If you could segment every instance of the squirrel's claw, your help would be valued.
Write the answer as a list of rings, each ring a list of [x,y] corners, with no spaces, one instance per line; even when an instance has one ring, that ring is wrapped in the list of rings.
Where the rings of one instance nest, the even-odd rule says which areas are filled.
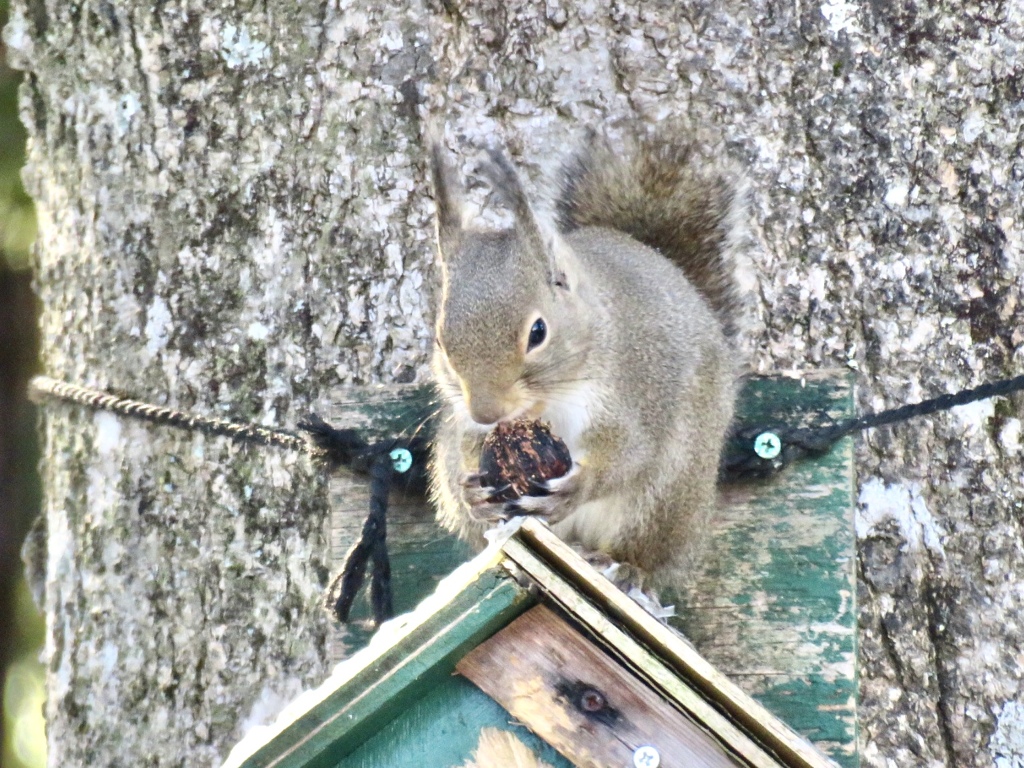
[[[512,489],[512,484],[507,484],[500,487],[491,487],[485,488],[488,492],[486,503],[499,504],[502,502],[502,496],[508,491]]]
[[[501,504],[485,504],[469,507],[468,512],[469,518],[475,522],[485,523],[491,525],[508,520],[509,516],[505,511],[505,505]]]
[[[545,517],[551,524],[560,521],[574,506],[574,497],[579,488],[579,464],[574,464],[571,470],[561,477],[540,481],[531,481],[528,494],[505,504],[505,513],[510,516],[519,515],[529,515]]]
[[[521,515],[541,516],[550,519],[556,514],[557,508],[563,504],[564,499],[551,495],[529,495],[505,503],[504,508],[505,514],[511,517]]]
[[[503,489],[486,486],[472,485],[466,484],[464,488],[464,497],[468,505],[473,508],[490,505],[496,505],[492,498],[496,495],[501,493]]]
[[[508,519],[525,514],[526,514],[521,508],[518,500],[504,502],[503,509],[504,516]]]
[[[472,508],[484,505],[491,505],[500,506],[504,500],[503,497],[514,487],[510,484],[498,486],[481,485],[481,479],[485,476],[478,473],[470,473],[463,476],[461,484],[467,502]]]
[[[547,481],[537,481],[531,480],[527,494],[528,496],[537,497],[543,497],[551,495],[553,491],[550,485]]]

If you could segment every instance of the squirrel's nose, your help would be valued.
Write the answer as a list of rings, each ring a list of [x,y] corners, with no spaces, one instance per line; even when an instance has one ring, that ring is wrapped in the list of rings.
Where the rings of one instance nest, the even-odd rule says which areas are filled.
[[[476,422],[482,425],[493,425],[510,414],[511,410],[497,398],[483,396],[473,396],[467,399],[467,404],[471,418]]]
[[[491,425],[497,423],[505,414],[504,410],[497,408],[478,408],[470,406],[470,415],[474,421],[482,425]]]

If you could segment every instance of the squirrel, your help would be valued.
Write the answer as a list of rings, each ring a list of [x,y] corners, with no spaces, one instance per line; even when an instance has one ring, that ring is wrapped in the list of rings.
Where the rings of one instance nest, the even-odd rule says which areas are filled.
[[[514,167],[501,152],[492,149],[481,170],[515,217],[512,228],[495,232],[464,224],[462,187],[439,140],[429,145],[441,273],[433,369],[443,404],[430,469],[432,494],[442,526],[480,544],[489,523],[518,514],[540,515],[558,536],[588,552],[639,570],[639,582],[663,586],[696,562],[715,507],[718,466],[738,387],[740,360],[735,341],[742,302],[736,278],[736,258],[746,243],[747,194],[737,176],[702,156],[694,142],[666,135],[640,136],[637,130],[617,152],[608,139],[594,131],[561,169],[551,223],[534,212]],[[478,462],[483,438],[500,420],[543,419],[566,444],[574,462],[566,476],[536,484],[530,494],[503,505],[487,502],[495,489],[479,487]]]

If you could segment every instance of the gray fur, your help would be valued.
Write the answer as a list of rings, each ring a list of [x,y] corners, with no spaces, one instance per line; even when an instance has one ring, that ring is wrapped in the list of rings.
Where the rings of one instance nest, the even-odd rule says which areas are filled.
[[[431,173],[436,211],[436,220],[438,241],[446,250],[455,247],[458,236],[462,230],[463,219],[462,186],[456,177],[439,138],[433,136],[428,143]]]
[[[565,233],[587,226],[615,228],[650,246],[681,268],[719,315],[727,335],[734,336],[742,302],[736,281],[736,251],[746,245],[745,218],[748,204],[745,185],[721,163],[713,163],[704,156],[706,149],[679,137],[661,135],[627,138],[625,151],[616,152],[605,137],[592,133],[577,153],[562,167],[556,211],[559,228]]]
[[[551,483],[552,495],[519,500],[526,511],[544,516],[560,536],[670,581],[682,572],[697,554],[714,509],[717,469],[725,433],[732,416],[738,365],[731,341],[734,284],[725,251],[741,239],[729,233],[739,194],[705,168],[660,169],[656,182],[631,175],[650,171],[659,161],[686,162],[690,151],[669,141],[635,143],[633,151],[652,154],[612,162],[595,143],[568,166],[557,207],[563,232],[546,239],[511,165],[495,155],[488,173],[516,214],[516,226],[505,233],[465,229],[440,247],[444,278],[434,369],[445,403],[432,469],[432,487],[442,524],[469,539],[480,541],[485,518],[501,515],[501,508],[480,503],[482,493],[466,479],[476,471],[481,442],[492,421],[519,416],[543,418],[567,443],[576,463],[571,475]],[[535,317],[543,317],[549,329],[545,344],[528,353],[524,339]],[[650,243],[670,243],[674,260],[634,238],[637,231]],[[693,205],[708,198],[730,207],[723,212]],[[679,269],[684,255],[697,269]],[[708,177],[720,180],[709,196]]]

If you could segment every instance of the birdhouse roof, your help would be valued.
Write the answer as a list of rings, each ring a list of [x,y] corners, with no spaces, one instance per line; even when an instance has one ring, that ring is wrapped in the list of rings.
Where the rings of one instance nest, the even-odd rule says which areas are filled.
[[[453,573],[412,612],[382,626],[366,648],[340,664],[324,685],[297,698],[271,727],[250,733],[236,748],[225,766],[254,768],[343,765],[434,690],[459,673],[461,690],[496,701],[494,711],[506,710],[505,723],[522,723],[574,763],[584,751],[599,753],[596,764],[623,764],[640,745],[675,757],[660,764],[672,766],[681,754],[693,755],[684,765],[825,768],[833,763],[719,672],[676,632],[646,612],[537,521],[527,518]],[[457,703],[445,709],[468,726],[462,739],[471,747],[475,730],[495,722],[493,711],[485,712],[479,723],[469,722]],[[433,764],[421,747],[408,765]],[[437,722],[423,727],[445,730],[445,710],[434,712]],[[399,739],[390,739],[388,749],[413,748]]]

